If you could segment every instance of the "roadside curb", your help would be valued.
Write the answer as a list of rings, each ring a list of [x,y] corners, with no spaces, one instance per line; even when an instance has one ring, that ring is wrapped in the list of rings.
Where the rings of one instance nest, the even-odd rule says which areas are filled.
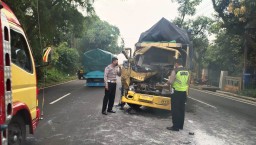
[[[215,90],[217,91],[213,93],[225,94],[223,95],[229,95],[233,97],[239,98],[250,101],[255,102],[256,102],[256,98],[249,97],[243,96],[228,92],[217,90]],[[210,91],[208,90],[204,90],[203,87],[191,86],[191,88],[203,91]],[[213,92],[212,90],[211,92]]]
[[[42,87],[38,89],[40,90],[45,89],[57,86],[71,82],[76,80],[78,79],[73,79],[75,80],[71,80],[64,82],[53,85],[48,86],[46,87]]]
[[[196,86],[192,85],[189,87],[196,89],[203,90],[212,91],[216,92],[215,91],[219,90],[219,88],[210,86]]]
[[[241,98],[252,101],[256,102],[256,98],[249,97],[238,95],[233,93],[222,91],[217,91],[218,93],[222,93],[228,95],[235,96],[233,97]]]

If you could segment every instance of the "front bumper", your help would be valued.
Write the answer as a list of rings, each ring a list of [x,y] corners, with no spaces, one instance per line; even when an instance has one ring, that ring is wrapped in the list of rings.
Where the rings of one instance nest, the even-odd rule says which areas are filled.
[[[143,94],[137,93],[133,91],[129,91],[127,95],[128,96],[122,96],[122,102],[133,104],[149,107],[161,109],[167,110],[171,110],[171,99],[170,97],[158,96],[151,95],[147,94]]]

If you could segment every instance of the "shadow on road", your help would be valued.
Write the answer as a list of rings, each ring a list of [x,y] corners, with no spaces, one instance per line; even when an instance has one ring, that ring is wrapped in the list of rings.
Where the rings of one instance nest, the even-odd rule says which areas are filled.
[[[125,106],[123,111],[125,113],[127,113],[131,115],[143,116],[144,117],[155,118],[164,119],[169,117],[172,116],[171,111],[167,110],[158,109],[154,108],[144,107],[144,106],[139,109],[132,109],[131,107],[127,106]],[[184,110],[188,113],[194,113],[195,115],[196,111],[196,108],[194,103],[190,100],[189,99],[186,103],[186,110]],[[120,107],[116,106],[116,109],[119,110],[119,108]]]
[[[136,110],[131,108],[128,106],[123,109],[125,110],[122,110],[123,112],[131,115],[135,115],[140,116],[152,118],[158,118],[162,119],[167,118],[171,116],[171,111],[158,109],[145,107],[141,107],[140,109],[136,109]],[[119,109],[118,107],[117,109]]]

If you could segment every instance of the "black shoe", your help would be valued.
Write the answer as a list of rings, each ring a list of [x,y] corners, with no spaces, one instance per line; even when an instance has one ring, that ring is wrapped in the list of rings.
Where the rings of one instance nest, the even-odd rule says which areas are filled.
[[[104,115],[107,115],[106,111],[105,111],[101,113]]]
[[[165,128],[172,131],[179,131],[179,129],[178,128],[170,127]]]
[[[115,111],[111,110],[106,112],[110,113],[117,113]]]

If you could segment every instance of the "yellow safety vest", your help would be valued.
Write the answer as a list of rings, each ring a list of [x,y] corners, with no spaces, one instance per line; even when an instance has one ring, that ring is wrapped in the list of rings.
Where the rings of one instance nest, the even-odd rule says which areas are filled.
[[[187,91],[188,89],[188,83],[189,75],[189,71],[186,70],[182,68],[182,69],[177,71],[175,80],[174,81],[173,85],[172,85],[175,90],[178,91]]]

